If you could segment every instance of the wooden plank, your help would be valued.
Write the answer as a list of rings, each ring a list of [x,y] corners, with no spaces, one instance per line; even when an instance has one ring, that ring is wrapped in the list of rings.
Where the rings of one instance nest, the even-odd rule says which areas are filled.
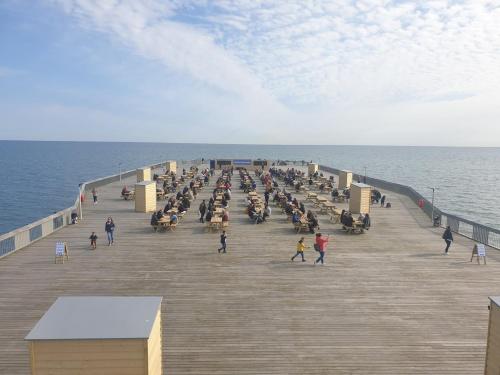
[[[371,207],[372,228],[360,236],[348,236],[326,218],[320,217],[321,232],[332,235],[324,267],[311,265],[316,253],[310,249],[305,252],[306,262],[290,262],[298,238],[305,236],[307,245],[312,245],[313,235],[297,234],[276,208],[267,223],[252,225],[244,212],[244,193],[238,189],[239,179],[234,176],[228,233],[228,254],[217,254],[219,234],[204,231],[205,225],[198,222],[197,206],[202,199],[208,199],[215,182],[201,191],[175,232],[154,233],[149,224],[150,214],[134,212],[134,202],[119,198],[123,184],[133,185],[134,177],[101,187],[98,204],[84,203],[84,222],[67,227],[0,261],[0,374],[30,374],[30,355],[24,337],[59,295],[164,295],[162,310],[163,345],[162,354],[164,373],[189,374],[477,374],[483,373],[488,321],[487,296],[497,294],[500,281],[499,253],[489,249],[487,267],[469,263],[472,242],[457,236],[448,256],[441,255],[444,248],[440,230],[431,228],[428,219],[415,204],[404,197],[386,192],[393,208]],[[53,265],[53,249],[56,241],[66,241],[72,250],[70,261]],[[115,245],[108,247],[103,226],[108,215],[116,222]],[[91,252],[88,237],[95,230],[99,237],[97,249]],[[313,209],[313,204],[305,202],[307,209]],[[341,210],[348,205],[336,204]],[[264,192],[259,182],[258,193]]]

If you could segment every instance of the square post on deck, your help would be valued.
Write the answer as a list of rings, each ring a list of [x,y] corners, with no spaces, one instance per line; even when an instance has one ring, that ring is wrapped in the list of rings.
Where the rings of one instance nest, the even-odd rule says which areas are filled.
[[[177,164],[175,160],[169,160],[171,161],[166,161],[165,164],[166,172],[168,173],[172,172],[176,174],[177,174]]]
[[[126,374],[162,375],[161,297],[59,297],[25,338],[29,343],[32,375],[62,374],[67,375]]]
[[[371,186],[361,183],[352,183],[350,187],[349,212],[357,214],[361,213],[365,214],[370,212],[371,200]]]
[[[490,297],[490,304],[489,308],[490,310],[487,343],[485,370],[484,375],[496,375],[500,374],[500,296],[496,297]]]
[[[315,174],[319,169],[319,165],[316,163],[308,163],[308,176],[311,176]]]
[[[152,212],[156,211],[156,182],[152,181],[146,181],[135,184],[135,212]]]
[[[339,180],[338,187],[341,191],[342,190],[346,188],[350,188],[352,181],[353,175],[351,171],[345,170],[341,170],[339,173]]]
[[[137,182],[150,181],[151,181],[151,167],[145,167],[137,169]]]

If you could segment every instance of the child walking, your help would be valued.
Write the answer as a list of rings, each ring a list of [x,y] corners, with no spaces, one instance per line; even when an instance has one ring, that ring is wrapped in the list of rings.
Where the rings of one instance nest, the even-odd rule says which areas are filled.
[[[226,233],[224,230],[220,236],[220,240],[221,246],[218,250],[218,251],[220,254],[222,250],[223,253],[226,253],[226,247],[227,243],[226,242],[227,238]]]
[[[89,238],[91,242],[91,248],[95,250],[96,248],[96,242],[98,238],[98,236],[94,233],[96,232],[92,232],[91,236]]]
[[[296,253],[291,259],[293,262],[295,258],[300,255],[302,259],[302,262],[305,262],[304,255],[304,251],[307,247],[308,248],[304,243],[304,237],[301,237],[297,244],[296,249]]]

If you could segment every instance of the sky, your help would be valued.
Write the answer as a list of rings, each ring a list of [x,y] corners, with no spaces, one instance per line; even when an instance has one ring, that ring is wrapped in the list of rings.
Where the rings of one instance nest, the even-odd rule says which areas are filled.
[[[292,144],[500,146],[500,0],[439,0],[417,1],[393,0],[89,0],[0,0],[0,139]]]

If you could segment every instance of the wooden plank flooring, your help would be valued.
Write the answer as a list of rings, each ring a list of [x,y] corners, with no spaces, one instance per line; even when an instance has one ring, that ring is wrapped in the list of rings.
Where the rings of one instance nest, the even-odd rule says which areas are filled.
[[[373,228],[365,235],[347,235],[320,215],[321,232],[333,235],[324,266],[313,266],[314,250],[306,252],[307,263],[289,261],[299,237],[274,205],[270,223],[251,225],[243,211],[243,193],[235,187],[231,204],[227,255],[217,255],[218,233],[205,233],[204,225],[197,222],[197,207],[201,199],[209,197],[210,189],[204,189],[175,232],[153,233],[149,225],[149,214],[134,213],[134,202],[118,199],[122,184],[114,183],[99,189],[99,205],[85,204],[85,220],[78,225],[68,227],[0,261],[0,375],[29,374],[29,356],[24,337],[59,295],[156,295],[164,297],[162,312],[164,374],[453,374],[483,374],[488,319],[488,296],[500,294],[500,253],[489,249],[487,267],[469,263],[471,242],[460,238],[452,246],[450,255],[444,256],[440,230],[428,227],[427,218],[407,198],[388,193],[393,209],[374,207],[372,215]],[[69,243],[71,260],[63,265],[53,263],[54,243],[60,239]],[[115,246],[105,246],[104,221],[110,214],[117,224]],[[93,229],[99,236],[97,251],[90,251],[88,237]],[[306,234],[306,241],[312,245],[312,235]],[[233,185],[239,181],[235,175]]]

